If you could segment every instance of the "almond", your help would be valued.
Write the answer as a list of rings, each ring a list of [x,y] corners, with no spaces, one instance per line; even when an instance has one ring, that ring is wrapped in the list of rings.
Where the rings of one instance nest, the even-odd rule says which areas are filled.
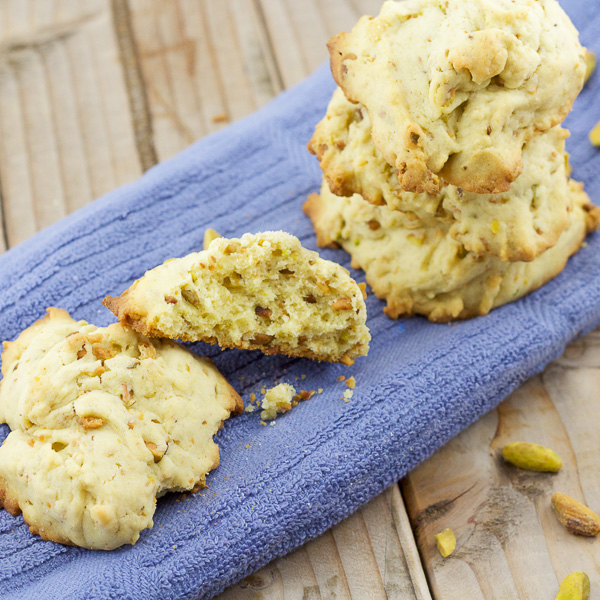
[[[552,507],[560,523],[569,531],[577,535],[590,536],[594,536],[600,533],[600,517],[586,506],[574,499],[562,493],[556,493],[552,495],[551,503]]]

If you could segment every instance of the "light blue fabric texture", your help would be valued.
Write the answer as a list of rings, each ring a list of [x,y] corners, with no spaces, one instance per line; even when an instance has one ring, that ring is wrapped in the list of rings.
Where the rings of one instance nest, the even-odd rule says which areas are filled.
[[[208,477],[209,487],[197,495],[171,495],[159,500],[153,529],[144,531],[136,545],[109,552],[90,551],[42,541],[29,533],[22,520],[0,511],[0,597],[6,599],[101,598],[157,600],[206,598],[328,529],[380,492],[507,396],[512,390],[562,352],[567,341],[600,323],[600,236],[594,235],[561,275],[535,293],[486,316],[450,326],[432,324],[421,318],[392,321],[382,315],[383,304],[370,294],[367,301],[373,339],[370,354],[351,367],[231,350],[196,344],[194,350],[209,355],[245,399],[277,380],[324,391],[277,419],[275,426],[261,426],[258,412],[230,419],[218,435],[222,465]],[[0,339],[11,339],[43,314],[47,306],[57,306],[101,326],[115,319],[100,303],[105,294],[117,295],[148,269],[166,260],[200,249],[205,228],[212,227],[225,236],[280,229],[296,234],[305,246],[316,249],[314,233],[300,208],[308,193],[319,190],[320,168],[305,148],[317,121],[321,118],[334,86],[325,65],[304,83],[282,95],[253,116],[203,140],[166,163],[153,168],[137,182],[109,194],[0,257]],[[600,153],[587,142],[588,131],[600,117],[600,77],[597,73],[577,101],[567,124],[573,135],[567,142],[575,177],[584,181],[591,198],[600,204]],[[600,55],[600,7],[589,0],[564,0],[563,5],[581,32],[582,41]],[[335,379],[339,374],[355,376],[358,385],[350,403],[339,399],[346,387]],[[342,250],[325,250],[321,255],[349,266],[348,257]],[[363,273],[352,271],[359,281]]]

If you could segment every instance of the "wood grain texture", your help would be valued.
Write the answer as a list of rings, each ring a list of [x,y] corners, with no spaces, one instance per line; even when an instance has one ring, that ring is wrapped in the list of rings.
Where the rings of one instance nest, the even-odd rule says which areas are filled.
[[[126,84],[129,94],[129,102],[133,128],[139,157],[142,169],[146,170],[158,162],[154,143],[151,118],[147,94],[143,80],[137,46],[136,46],[132,29],[132,21],[128,0],[112,0],[112,8],[114,28],[119,47],[120,58]]]
[[[600,540],[578,537],[569,533],[559,524],[550,507],[551,494],[560,491],[586,503],[596,511],[600,511],[600,472],[598,468],[600,441],[598,430],[600,375],[600,331],[595,331],[570,346],[564,356],[550,365],[541,376],[533,378],[515,392],[496,409],[453,440],[427,461],[415,469],[403,482],[403,492],[434,596],[443,599],[466,598],[535,600],[555,597],[560,581],[572,571],[586,571],[594,589],[600,589]],[[565,465],[558,474],[537,473],[520,470],[504,462],[500,455],[501,448],[511,441],[532,441],[551,447],[560,455]],[[457,549],[451,557],[443,559],[435,548],[434,535],[447,527],[453,528],[457,538]]]
[[[356,513],[316,539],[309,542],[293,553],[272,563],[218,596],[218,600],[289,600],[296,599],[358,600],[362,599],[377,600],[431,600],[430,595],[398,486],[393,486]]]
[[[129,4],[133,32],[147,95],[155,146],[158,159],[163,160],[180,151],[201,137],[222,128],[232,121],[247,115],[263,105],[281,89],[261,17],[252,0],[233,0],[226,2],[215,2],[211,0],[130,0]]]
[[[306,0],[299,2],[292,0],[258,0],[264,17],[283,84],[286,88],[298,83],[329,58],[326,43],[333,34],[350,29],[362,14],[378,14],[382,1],[378,0],[329,0],[325,2],[318,0]]]
[[[1,0],[0,5],[0,177],[6,234],[9,246],[16,244],[70,212],[108,191],[139,176],[141,171],[133,136],[127,94],[114,33],[110,6],[107,0],[85,0],[76,2],[44,0]]]

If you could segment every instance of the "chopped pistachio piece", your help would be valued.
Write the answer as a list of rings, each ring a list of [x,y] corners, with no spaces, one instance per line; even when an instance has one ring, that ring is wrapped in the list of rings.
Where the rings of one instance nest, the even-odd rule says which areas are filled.
[[[583,572],[572,572],[563,580],[559,588],[556,600],[588,600],[590,593],[590,583],[588,575]]]
[[[435,535],[435,540],[439,551],[441,555],[445,558],[449,556],[454,552],[456,545],[456,540],[454,532],[449,527],[441,532]]]
[[[585,60],[586,64],[586,72],[584,80],[584,85],[590,79],[594,72],[596,68],[597,62],[596,56],[594,52],[589,50],[586,50]]]
[[[600,146],[600,122],[598,122],[594,128],[592,130],[589,135],[589,138],[591,142],[594,146]]]
[[[222,237],[218,232],[213,229],[210,228],[205,231],[203,243],[203,249],[206,250],[212,241],[215,239]]]

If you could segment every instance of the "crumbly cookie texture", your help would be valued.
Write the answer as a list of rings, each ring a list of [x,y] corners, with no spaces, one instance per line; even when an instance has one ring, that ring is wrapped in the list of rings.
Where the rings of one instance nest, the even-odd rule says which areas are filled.
[[[438,194],[406,192],[400,187],[396,169],[388,164],[372,142],[370,119],[363,106],[350,103],[339,88],[333,96],[324,119],[318,124],[308,149],[317,155],[331,191],[336,195],[351,196],[356,192],[366,200],[377,205],[385,204],[389,208],[402,211],[397,217],[407,229],[434,226],[443,221],[450,225],[450,235],[465,246],[465,250],[509,261],[530,261],[554,244],[567,226],[570,206],[564,145],[568,132],[558,126],[528,142],[523,149],[523,172],[507,192],[498,194],[476,194],[451,185],[444,186]]]
[[[288,411],[292,408],[292,404],[296,391],[292,385],[285,383],[281,383],[267,390],[262,401],[262,405],[261,419],[265,420],[272,420],[276,418],[277,414],[283,413]]]
[[[215,238],[207,250],[169,261],[149,271],[118,298],[105,298],[104,303],[122,322],[147,335],[194,341],[202,340],[228,347],[260,350],[267,354],[277,353],[352,364],[355,358],[367,354],[370,336],[366,323],[366,308],[362,291],[346,270],[338,264],[320,258],[317,253],[303,248],[297,238],[284,232],[267,232],[254,235],[246,234],[239,239]]]
[[[365,105],[371,119],[373,141],[387,162],[396,168],[399,186],[406,191],[438,193],[442,184],[441,179],[465,190],[478,193],[504,193],[522,171],[522,147],[530,139],[563,121],[582,87],[586,70],[584,49],[579,42],[576,29],[555,0],[407,0],[400,2],[385,2],[378,17],[362,17],[350,33],[337,34],[328,44],[333,76],[349,100]]]
[[[395,211],[369,204],[358,195],[348,198],[335,196],[324,182],[320,195],[311,195],[304,206],[305,212],[312,220],[320,246],[341,245],[352,257],[352,267],[365,270],[367,280],[378,297],[387,300],[386,314],[393,318],[420,314],[439,322],[485,315],[493,308],[514,300],[536,289],[557,275],[564,267],[569,257],[579,249],[586,233],[597,229],[600,219],[600,210],[591,204],[581,184],[571,181],[570,190],[573,208],[570,213],[570,224],[556,244],[533,261],[507,263],[496,258],[484,257],[469,252],[449,235],[447,225],[407,231],[402,225]],[[381,225],[375,230],[368,224],[375,220]]]
[[[142,530],[153,526],[156,498],[168,492],[203,488],[206,474],[219,465],[219,450],[212,438],[232,411],[241,412],[243,401],[208,359],[200,358],[170,340],[153,340],[115,323],[103,329],[71,318],[66,311],[50,308],[47,316],[27,329],[13,342],[5,342],[2,357],[3,380],[0,385],[0,419],[12,429],[0,450],[0,501],[14,517],[21,512],[31,531],[44,539],[94,549],[108,550],[136,542]]]

